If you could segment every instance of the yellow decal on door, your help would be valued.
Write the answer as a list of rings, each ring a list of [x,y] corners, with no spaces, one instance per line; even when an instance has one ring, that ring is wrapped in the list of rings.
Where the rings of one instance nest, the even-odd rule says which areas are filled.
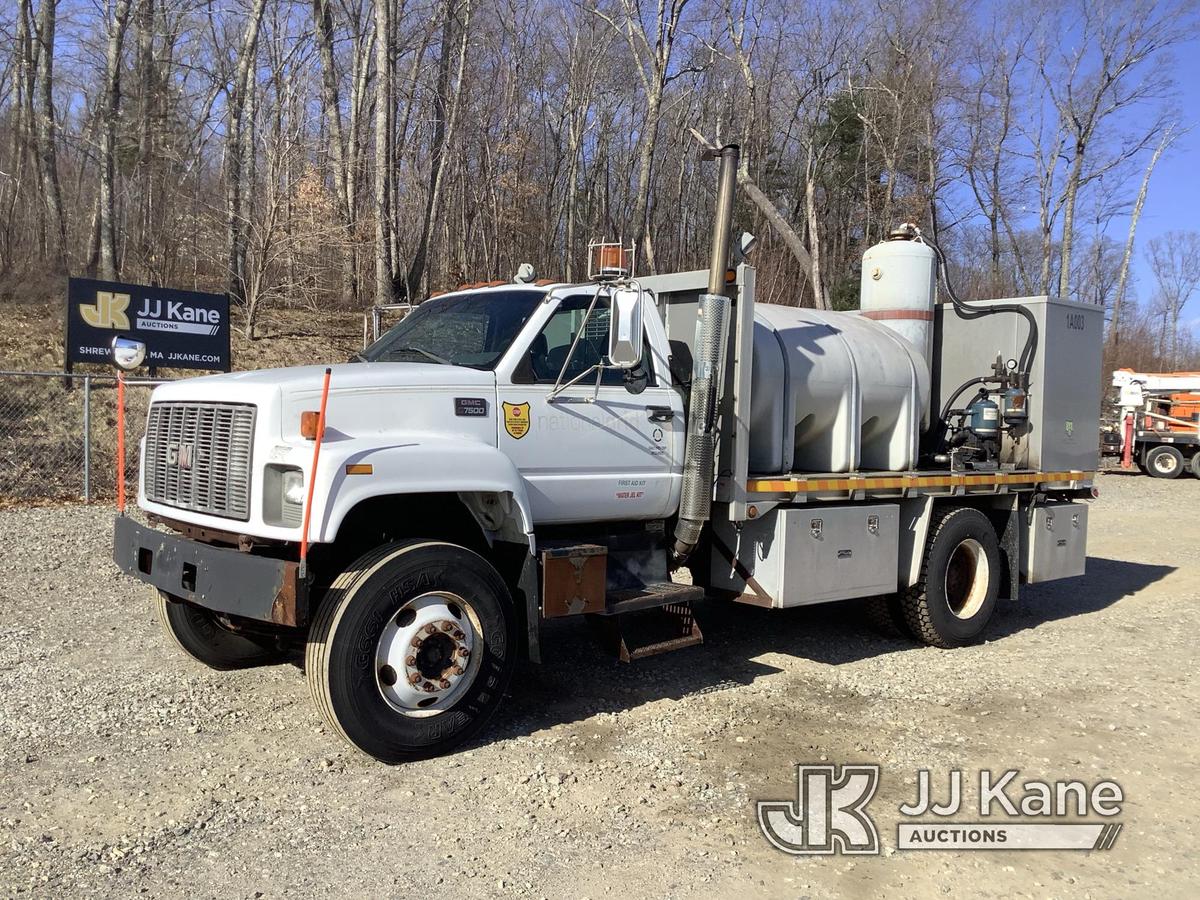
[[[506,432],[515,439],[520,439],[530,430],[530,402],[517,404],[502,402]]]

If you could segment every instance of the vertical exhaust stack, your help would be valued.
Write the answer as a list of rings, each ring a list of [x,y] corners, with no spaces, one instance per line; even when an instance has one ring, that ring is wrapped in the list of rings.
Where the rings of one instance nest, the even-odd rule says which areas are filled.
[[[720,158],[720,168],[709,269],[708,291],[700,296],[693,356],[694,362],[690,397],[688,429],[685,447],[683,479],[679,518],[674,535],[674,553],[676,565],[682,564],[694,549],[711,511],[716,448],[718,435],[716,425],[724,379],[731,303],[725,295],[736,175],[740,156],[739,145],[733,144],[705,153],[705,159]]]

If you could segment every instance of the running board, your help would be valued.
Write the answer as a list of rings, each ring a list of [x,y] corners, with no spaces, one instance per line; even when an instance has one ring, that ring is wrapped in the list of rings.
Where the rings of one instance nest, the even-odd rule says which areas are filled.
[[[646,584],[642,588],[617,591],[608,595],[604,610],[587,617],[603,641],[619,660],[626,663],[654,655],[697,645],[703,643],[703,636],[692,610],[691,603],[704,595],[703,588],[670,582]],[[653,622],[656,640],[633,645],[623,627],[622,618],[632,613],[640,613],[654,611],[657,622]]]

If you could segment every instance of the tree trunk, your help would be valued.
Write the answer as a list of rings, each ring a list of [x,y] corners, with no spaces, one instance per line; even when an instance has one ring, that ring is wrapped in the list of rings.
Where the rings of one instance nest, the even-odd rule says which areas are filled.
[[[428,192],[420,238],[407,275],[407,297],[410,301],[420,293],[421,283],[426,273],[427,259],[431,236],[437,225],[445,152],[453,134],[458,104],[457,88],[454,102],[448,106],[447,99],[450,89],[450,64],[453,53],[458,52],[458,65],[457,86],[461,86],[471,12],[471,0],[446,0],[436,93],[433,99],[434,109],[434,127],[431,148],[431,166]],[[462,21],[458,20],[460,3],[462,8]]]
[[[104,93],[101,110],[100,171],[100,214],[99,219],[100,241],[100,278],[114,282],[118,276],[115,216],[115,161],[116,127],[121,105],[120,82],[122,48],[131,8],[130,0],[116,0],[108,32]]]
[[[1116,292],[1113,304],[1109,343],[1113,349],[1118,348],[1120,340],[1120,316],[1122,304],[1127,290],[1128,276],[1134,247],[1136,230],[1148,192],[1148,188],[1153,171],[1160,157],[1177,136],[1174,125],[1170,125],[1165,130],[1145,170],[1137,198],[1130,217],[1130,223],[1125,247],[1119,272]]]
[[[267,0],[255,0],[245,24],[238,56],[234,83],[229,93],[229,122],[225,145],[226,154],[226,243],[228,266],[227,290],[235,303],[244,304],[246,295],[245,267],[246,259],[246,225],[242,218],[244,205],[241,194],[244,183],[244,118],[247,90],[257,54],[258,35]]]
[[[38,45],[36,108],[38,124],[37,133],[37,147],[43,185],[43,196],[53,243],[48,249],[52,260],[59,271],[68,272],[65,214],[58,172],[57,153],[57,129],[53,99],[53,60],[55,37],[57,0],[41,0],[36,26]]]
[[[333,168],[336,207],[342,232],[341,239],[341,287],[342,303],[353,306],[357,293],[355,260],[353,250],[353,228],[350,184],[353,178],[347,164],[347,152],[344,139],[338,76],[333,49],[333,17],[328,0],[313,0],[313,12],[322,67],[322,103],[329,130],[329,150]]]
[[[391,121],[390,108],[394,102],[394,94],[390,62],[394,37],[391,19],[391,0],[375,0],[375,51],[376,71],[374,147],[375,151],[374,189],[375,195],[375,301],[376,305],[390,303],[394,300],[393,283],[393,265],[388,227],[391,219],[391,209],[389,193],[389,168],[392,164],[388,128]]]

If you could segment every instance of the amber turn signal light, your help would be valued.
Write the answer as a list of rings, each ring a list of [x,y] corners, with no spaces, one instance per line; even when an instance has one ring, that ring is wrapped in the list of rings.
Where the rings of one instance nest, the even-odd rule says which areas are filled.
[[[318,411],[305,411],[301,413],[300,426],[300,432],[302,437],[311,440],[316,440],[318,432],[320,415]]]

